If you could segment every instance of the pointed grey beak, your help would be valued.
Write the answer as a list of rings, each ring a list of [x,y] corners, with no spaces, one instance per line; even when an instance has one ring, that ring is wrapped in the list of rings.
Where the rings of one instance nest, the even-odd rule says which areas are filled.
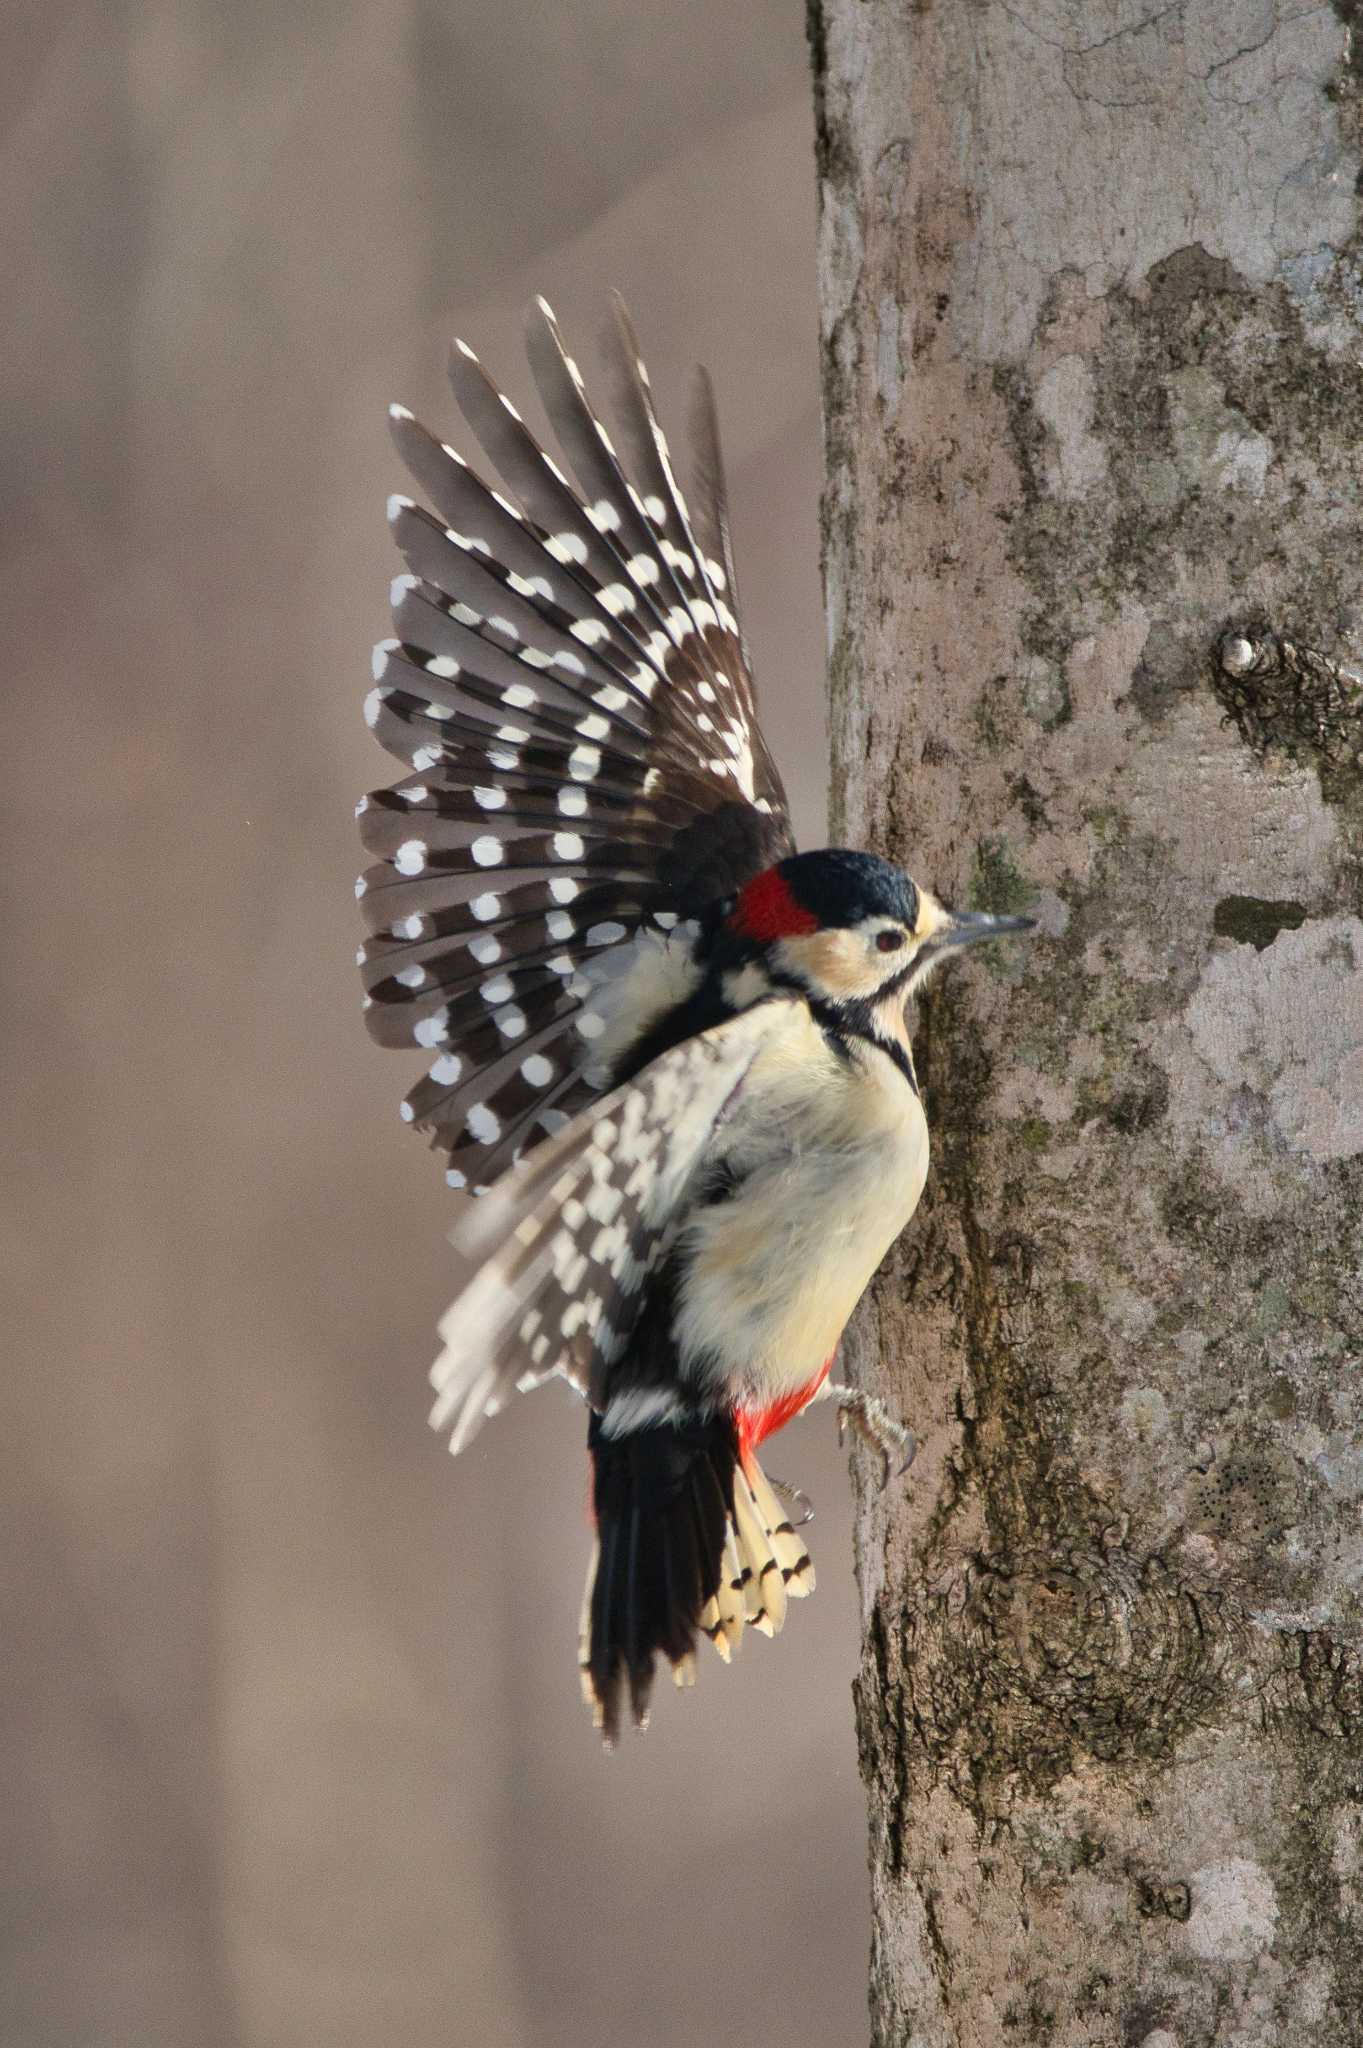
[[[1037,928],[1037,920],[1029,917],[983,913],[952,913],[947,927],[934,937],[933,944],[944,952],[957,950],[1001,935],[1030,933]]]
[[[948,914],[948,922],[919,948],[915,961],[915,981],[926,969],[930,969],[955,953],[982,941],[1011,934],[1027,934],[1037,929],[1037,920],[1028,917],[965,912]]]

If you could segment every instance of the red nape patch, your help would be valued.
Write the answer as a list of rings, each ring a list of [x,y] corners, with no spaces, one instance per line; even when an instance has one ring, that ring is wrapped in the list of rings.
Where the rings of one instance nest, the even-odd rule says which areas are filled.
[[[754,878],[739,892],[735,908],[728,921],[729,927],[741,935],[762,942],[813,932],[820,926],[818,918],[799,904],[778,868],[772,868]]]
[[[762,1409],[738,1408],[735,1415],[740,1460],[747,1465],[757,1446],[784,1426],[805,1408],[818,1392],[827,1377],[833,1362],[831,1355],[819,1371],[809,1382]]]

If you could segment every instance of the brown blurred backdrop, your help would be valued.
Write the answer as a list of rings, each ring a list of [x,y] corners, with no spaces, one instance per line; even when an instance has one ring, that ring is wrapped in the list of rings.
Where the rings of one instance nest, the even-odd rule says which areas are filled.
[[[457,329],[522,397],[521,309],[545,289],[588,360],[610,285],[626,290],[674,421],[692,359],[715,371],[726,427],[744,599],[772,736],[814,840],[823,804],[812,133],[799,0],[568,0],[326,0],[306,8],[251,0],[12,0],[0,38],[4,612],[10,745],[2,870],[8,911],[5,1544],[3,2048],[284,2048],[836,2044],[864,2039],[864,1846],[848,1696],[855,1646],[845,1472],[825,1413],[783,1439],[775,1468],[814,1492],[820,1591],[776,1645],[752,1639],[733,1672],[709,1658],[694,1695],[662,1698],[650,1734],[603,1758],[577,1698],[573,1643],[585,1552],[583,1413],[556,1387],[509,1412],[457,1466],[425,1425],[425,1370],[452,1278],[442,1175],[396,1118],[408,1065],[369,1046],[358,1012],[352,801],[388,771],[360,723],[371,641],[386,629],[385,493],[401,482],[382,418],[391,396],[453,428],[441,365]]]

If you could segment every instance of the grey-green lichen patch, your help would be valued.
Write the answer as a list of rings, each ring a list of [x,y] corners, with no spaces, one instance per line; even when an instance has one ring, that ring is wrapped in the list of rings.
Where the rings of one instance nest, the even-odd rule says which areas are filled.
[[[1040,655],[1033,654],[1024,657],[1018,672],[1023,704],[1028,715],[1046,731],[1051,731],[1067,721],[1071,714],[1070,698],[1063,671],[1056,663]]]
[[[1215,375],[1200,365],[1186,365],[1170,373],[1165,382],[1174,461],[1186,482],[1203,490],[1242,491],[1255,498],[1262,494],[1274,447],[1268,436],[1255,430],[1242,413],[1229,403]]]
[[[1122,1426],[1142,1441],[1163,1435],[1169,1427],[1169,1413],[1167,1401],[1159,1390],[1153,1387],[1137,1387],[1129,1390],[1123,1397],[1119,1411]]]
[[[1358,962],[1363,943],[1363,924],[1354,916],[1336,916],[1283,932],[1263,952],[1230,943],[1213,953],[1184,1019],[1198,1062],[1223,1090],[1249,1089],[1264,1102],[1274,1131],[1285,1146],[1319,1161],[1350,1159],[1363,1151],[1363,968]]]
[[[1312,1496],[1320,1492],[1319,1476],[1269,1436],[1257,1441],[1253,1435],[1215,1444],[1204,1468],[1191,1473],[1184,1488],[1184,1522],[1188,1530],[1243,1547],[1252,1557],[1255,1574],[1273,1570],[1274,1553],[1282,1548],[1289,1530],[1305,1519]]]
[[[1007,841],[1001,837],[988,837],[977,842],[969,892],[970,908],[1000,914],[1024,913],[1033,903],[1036,893],[1035,886],[1024,873]]]
[[[1334,355],[1356,351],[1363,322],[1363,266],[1355,253],[1342,252],[1322,243],[1281,264],[1279,274],[1299,305],[1310,341],[1316,346]]]

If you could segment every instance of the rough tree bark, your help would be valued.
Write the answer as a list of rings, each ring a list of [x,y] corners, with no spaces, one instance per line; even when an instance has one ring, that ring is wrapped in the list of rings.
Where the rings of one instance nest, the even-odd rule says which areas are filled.
[[[911,2047],[1184,2048],[1363,2043],[1363,1397],[1357,1367],[1363,1294],[1363,686],[1347,664],[1363,650],[1363,249],[1356,192],[1361,87],[1353,0],[810,0],[818,118],[835,838],[882,848],[947,895],[992,908],[1034,907],[1045,936],[946,979],[921,1007],[918,1044],[935,1149],[928,1196],[854,1336],[862,1374],[925,1438],[910,1481],[860,1510],[864,1651],[856,1698],[872,1829],[874,2039]]]

